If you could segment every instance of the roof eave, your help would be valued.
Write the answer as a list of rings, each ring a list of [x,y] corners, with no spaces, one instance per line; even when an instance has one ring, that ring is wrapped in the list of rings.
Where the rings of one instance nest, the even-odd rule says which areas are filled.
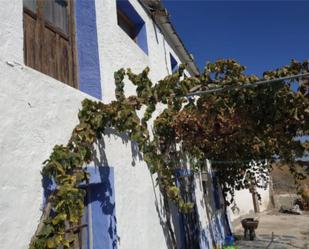
[[[166,9],[163,4],[160,0],[139,0],[148,13],[154,20],[162,32],[172,43],[177,53],[181,58],[183,62],[187,64],[187,70],[195,76],[198,76],[200,73],[198,68],[193,59],[191,54],[189,53],[175,29],[170,20],[169,15]]]

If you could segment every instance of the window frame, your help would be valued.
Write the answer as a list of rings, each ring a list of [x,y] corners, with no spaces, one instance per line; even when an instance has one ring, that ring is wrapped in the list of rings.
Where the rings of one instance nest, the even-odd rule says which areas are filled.
[[[23,16],[24,48],[24,61],[26,65],[40,72],[79,90],[78,76],[77,69],[77,55],[76,32],[75,16],[74,5],[75,0],[61,0],[66,3],[67,25],[67,34],[54,24],[47,20],[44,15],[44,11],[45,1],[37,0],[35,2],[35,12],[31,9],[24,5],[23,6],[23,15],[28,15],[35,20],[35,30],[33,35],[35,40],[40,45],[35,45],[34,51],[30,51],[30,52],[36,54],[37,59],[33,62],[34,65],[32,66],[27,63],[27,56],[26,45],[25,32],[26,34],[25,25],[25,16]],[[63,80],[59,74],[55,76],[48,73],[44,72],[43,68],[49,64],[44,64],[44,59],[45,59],[41,50],[45,48],[40,44],[44,44],[45,36],[45,28],[53,32],[60,37],[68,42],[69,49],[67,51],[70,55],[68,59],[68,70],[70,70],[69,75],[66,81]],[[61,65],[56,66],[61,68]]]
[[[56,3],[54,2],[60,1],[64,2],[66,6],[66,12],[67,24],[67,33],[62,29],[56,25],[56,24],[49,20],[48,19],[45,15],[45,6],[46,0],[45,0],[43,5],[42,16],[43,19],[46,27],[50,28],[52,31],[56,32],[61,35],[65,38],[69,39],[70,32],[69,31],[69,22],[70,16],[69,5],[69,1],[67,0],[52,0],[53,2],[54,5]]]
[[[133,42],[137,44],[140,49],[147,55],[148,55],[148,50],[147,27],[146,23],[139,13],[137,11],[133,5],[127,0],[116,0],[116,21],[117,25],[122,31],[126,33],[126,34]],[[125,28],[121,26],[123,25],[119,25],[119,19],[120,19],[130,27],[131,25],[131,30],[130,35]]]
[[[27,7],[25,6],[23,6],[23,11],[30,15],[34,18],[37,19],[38,17],[39,16],[46,27],[57,33],[67,40],[69,40],[70,32],[70,11],[69,9],[72,1],[65,0],[61,0],[66,3],[67,13],[67,17],[68,21],[67,26],[68,24],[68,34],[65,33],[62,29],[58,27],[53,23],[45,18],[44,14],[44,10],[45,4],[44,6],[45,1],[43,1],[35,0],[36,4],[36,10],[35,12]]]

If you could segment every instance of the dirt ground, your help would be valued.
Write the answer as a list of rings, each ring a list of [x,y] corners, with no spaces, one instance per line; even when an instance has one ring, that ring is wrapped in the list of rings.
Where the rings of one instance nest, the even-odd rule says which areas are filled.
[[[256,231],[257,236],[255,241],[241,240],[237,243],[240,249],[253,249],[257,248],[280,249],[300,248],[305,249],[309,249],[309,212],[305,212],[301,215],[297,215],[283,214],[273,210],[258,214],[259,220],[259,225]],[[239,226],[235,227],[235,234],[243,236],[243,230],[240,224]],[[270,245],[270,241],[272,240],[272,232],[273,234],[273,241]]]

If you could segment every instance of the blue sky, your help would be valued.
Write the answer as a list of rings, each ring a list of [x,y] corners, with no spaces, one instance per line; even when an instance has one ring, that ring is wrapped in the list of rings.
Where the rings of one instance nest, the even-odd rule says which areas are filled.
[[[299,60],[309,59],[309,1],[212,1],[198,0],[194,1],[190,0],[164,0],[164,4],[171,16],[171,19],[178,33],[189,51],[194,55],[196,62],[201,69],[203,69],[206,61],[214,61],[220,58],[231,58],[235,59],[247,67],[247,72],[250,73],[260,74],[267,69],[274,69],[289,63],[292,58]]]

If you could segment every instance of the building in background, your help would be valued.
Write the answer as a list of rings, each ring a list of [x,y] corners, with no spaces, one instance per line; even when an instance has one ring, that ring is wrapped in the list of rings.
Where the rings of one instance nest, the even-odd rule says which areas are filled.
[[[77,114],[83,98],[89,98],[107,103],[115,99],[114,72],[122,68],[131,68],[133,72],[141,72],[147,65],[150,69],[150,78],[155,82],[176,70],[180,63],[187,63],[186,74],[192,76],[199,74],[197,67],[175,31],[161,2],[157,0],[50,0],[2,0],[0,4],[0,109],[1,115],[0,130],[1,185],[0,196],[0,243],[2,249],[26,249],[37,227],[46,188],[43,192],[41,174],[42,163],[50,154],[55,144],[65,144],[78,121]],[[92,178],[90,189],[92,196],[85,205],[92,211],[88,213],[88,225],[83,232],[87,239],[83,244],[83,249],[128,248],[126,249],[145,248],[150,249],[169,248],[172,240],[168,235],[164,207],[160,191],[154,184],[154,177],[149,172],[147,166],[138,153],[133,143],[111,129],[104,138],[104,160],[96,161],[96,168],[90,165]],[[211,248],[222,243],[229,229],[222,197],[220,189],[209,164],[206,179],[187,170],[178,173],[191,179],[193,194],[190,198],[196,203],[193,214],[187,215],[180,214],[174,206],[171,219],[177,248],[188,248],[189,243],[193,243],[200,248]],[[135,93],[135,86],[127,84],[125,89],[127,95]]]

